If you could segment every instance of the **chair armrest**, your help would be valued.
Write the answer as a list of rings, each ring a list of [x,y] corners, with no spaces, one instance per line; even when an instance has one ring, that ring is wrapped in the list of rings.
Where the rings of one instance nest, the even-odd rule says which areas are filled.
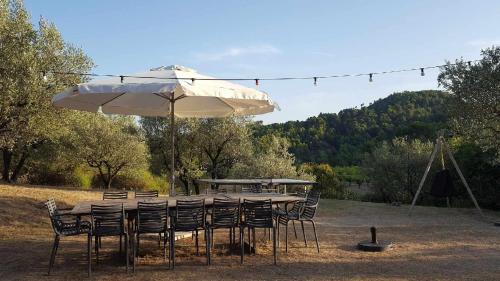
[[[303,201],[299,200],[293,200],[295,201],[290,201],[286,203],[285,202],[285,206],[284,210],[288,216],[289,209],[288,206],[291,204],[298,204],[303,205],[304,203]],[[300,206],[301,208],[304,206]]]

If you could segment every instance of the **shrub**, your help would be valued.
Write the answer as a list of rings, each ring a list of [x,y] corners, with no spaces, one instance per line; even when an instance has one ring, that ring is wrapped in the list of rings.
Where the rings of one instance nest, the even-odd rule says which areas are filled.
[[[112,183],[111,188],[129,190],[157,190],[161,193],[168,193],[168,183],[165,177],[157,176],[146,170],[142,170],[133,171],[126,173],[118,174],[115,178]],[[102,181],[98,175],[94,175],[92,182],[92,187],[103,187]]]
[[[78,166],[74,171],[73,174],[73,185],[84,188],[84,189],[88,189],[92,187],[92,181],[94,176],[95,176],[93,171],[86,167],[82,166]]]
[[[332,167],[328,164],[317,164],[309,163],[302,166],[303,170],[307,173],[314,175],[318,184],[314,189],[321,191],[322,197],[327,198],[344,199],[352,199],[354,196],[350,196],[346,191],[345,187],[340,181]],[[349,198],[348,197],[353,197]]]

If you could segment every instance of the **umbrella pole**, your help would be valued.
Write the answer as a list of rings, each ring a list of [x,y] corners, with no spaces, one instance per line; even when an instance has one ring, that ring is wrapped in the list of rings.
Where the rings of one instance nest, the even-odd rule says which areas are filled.
[[[170,123],[171,145],[171,171],[170,186],[170,190],[169,192],[170,196],[175,196],[175,132],[174,128],[175,124],[174,113],[174,108],[175,100],[173,96],[170,99]]]

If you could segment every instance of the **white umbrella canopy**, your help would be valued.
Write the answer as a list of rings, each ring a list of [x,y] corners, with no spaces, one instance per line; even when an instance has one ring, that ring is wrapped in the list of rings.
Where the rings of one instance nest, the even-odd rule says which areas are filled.
[[[100,80],[79,84],[69,88],[53,97],[52,102],[54,106],[84,111],[95,112],[101,111],[107,114],[117,114],[147,116],[170,116],[172,145],[171,172],[171,185],[170,194],[175,196],[174,127],[174,116],[181,117],[194,117],[199,118],[256,115],[272,112],[277,106],[266,93],[226,81],[203,75],[189,68],[174,65],[174,66],[156,68],[146,72]]]
[[[53,104],[56,106],[93,112],[97,112],[101,108],[103,113],[110,114],[120,114],[146,116],[170,116],[170,100],[172,96],[176,99],[174,115],[178,117],[223,117],[235,115],[257,115],[272,112],[275,106],[267,94],[258,90],[221,80],[203,80],[216,78],[202,75],[191,69],[181,66],[158,67],[147,72],[138,73],[123,77],[123,81],[119,76],[76,85],[67,89],[53,98]]]

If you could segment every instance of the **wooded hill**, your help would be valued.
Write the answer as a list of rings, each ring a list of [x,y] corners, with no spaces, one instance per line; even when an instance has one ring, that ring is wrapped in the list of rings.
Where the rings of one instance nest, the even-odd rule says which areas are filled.
[[[268,134],[277,134],[287,138],[291,143],[290,152],[294,153],[298,163],[312,162],[317,163],[327,163],[333,166],[339,165],[344,166],[359,164],[364,154],[383,141],[390,141],[395,137],[406,136],[426,140],[434,140],[438,130],[445,127],[448,120],[446,105],[450,98],[445,92],[433,90],[421,91],[395,93],[387,97],[376,101],[367,106],[345,109],[337,113],[322,113],[315,117],[311,117],[304,121],[289,121],[285,123],[279,123],[262,126],[258,126],[255,132],[258,136]]]

